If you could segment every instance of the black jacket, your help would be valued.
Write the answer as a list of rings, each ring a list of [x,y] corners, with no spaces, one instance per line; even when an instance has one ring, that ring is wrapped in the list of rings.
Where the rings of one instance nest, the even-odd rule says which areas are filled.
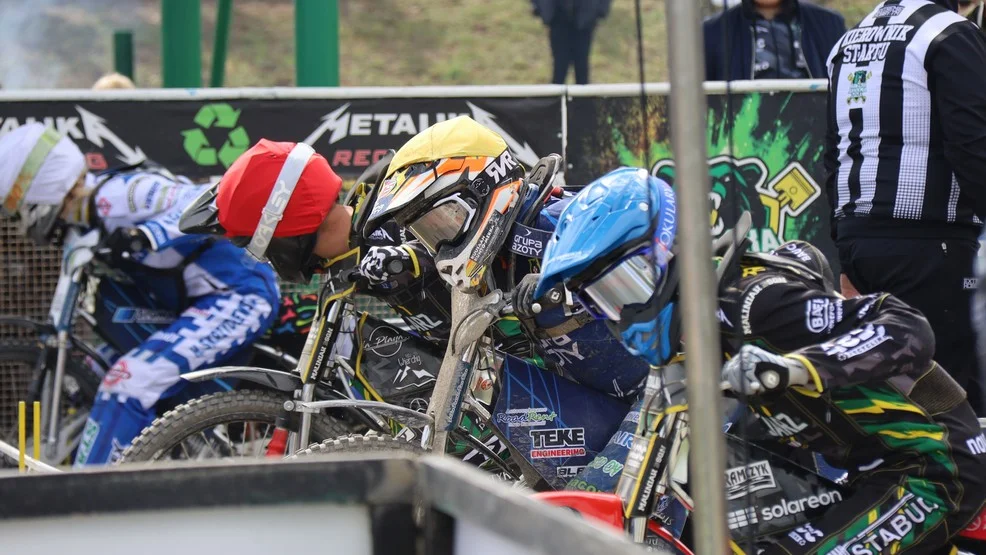
[[[598,20],[607,16],[611,5],[611,0],[532,0],[535,15],[539,16],[549,27],[556,19],[566,19],[572,21],[579,29],[586,29],[595,25]]]
[[[703,26],[705,48],[706,80],[732,80],[753,79],[754,66],[754,43],[753,25],[755,18],[752,0],[743,0],[743,4],[707,19]],[[826,62],[831,49],[846,30],[844,18],[833,11],[796,0],[789,0],[786,9],[795,11],[794,16],[802,25],[802,48],[811,78],[825,78],[827,74]]]

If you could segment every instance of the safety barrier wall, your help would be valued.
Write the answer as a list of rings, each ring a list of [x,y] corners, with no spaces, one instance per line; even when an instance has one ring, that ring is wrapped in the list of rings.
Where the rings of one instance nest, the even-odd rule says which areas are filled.
[[[42,121],[75,139],[95,171],[131,162],[145,156],[195,180],[218,176],[251,144],[261,139],[310,142],[345,179],[353,180],[368,165],[427,126],[458,115],[468,115],[501,134],[521,162],[528,165],[552,151],[565,155],[567,184],[583,184],[619,165],[649,166],[653,172],[674,184],[674,163],[669,137],[668,84],[646,84],[647,114],[641,114],[640,85],[357,88],[299,88],[102,91],[0,91],[0,136],[30,120]],[[712,182],[710,223],[715,235],[732,226],[740,210],[750,210],[755,218],[750,237],[756,250],[767,250],[791,238],[809,239],[831,255],[822,162],[825,127],[826,81],[752,81],[705,84],[709,97],[708,144]],[[58,251],[50,248],[38,248],[18,238],[12,224],[0,221],[0,314],[45,315],[57,277]],[[386,310],[378,304],[365,304],[375,312]]]
[[[144,467],[137,465],[50,475],[22,475],[0,472],[0,490],[6,494],[0,506],[0,527],[5,553],[46,553],[170,555],[176,551],[191,553],[236,553],[242,555],[291,552],[342,553],[357,555],[478,555],[593,554],[628,555],[645,552],[618,532],[562,509],[550,507],[526,497],[523,493],[457,460],[432,456],[417,458],[372,456],[359,459],[307,457],[293,461],[200,463]],[[649,553],[668,554],[664,549],[653,548]]]

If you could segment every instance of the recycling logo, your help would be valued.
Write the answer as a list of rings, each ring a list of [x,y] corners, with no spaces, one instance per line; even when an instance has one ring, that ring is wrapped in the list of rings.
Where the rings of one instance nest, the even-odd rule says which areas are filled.
[[[249,146],[249,137],[245,129],[237,124],[241,111],[235,109],[229,104],[225,102],[208,104],[201,107],[193,118],[196,127],[182,131],[184,149],[191,159],[200,166],[211,166],[221,163],[224,168],[228,168]],[[210,141],[205,131],[213,129],[226,130],[225,138],[218,149]],[[209,132],[212,137],[217,135],[213,132]]]

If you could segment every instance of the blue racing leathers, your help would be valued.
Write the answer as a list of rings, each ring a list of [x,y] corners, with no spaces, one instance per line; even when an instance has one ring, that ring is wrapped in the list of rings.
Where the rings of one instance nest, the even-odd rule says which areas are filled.
[[[538,353],[548,366],[565,376],[581,384],[616,397],[627,399],[628,403],[635,399],[649,371],[649,366],[645,361],[629,353],[612,334],[604,321],[590,318],[577,302],[545,309],[534,317],[538,344]],[[558,217],[574,196],[552,202],[540,211],[535,227],[543,231],[554,231]]]
[[[130,170],[103,177],[91,195],[89,223],[109,234],[120,228],[135,228],[144,234],[149,248],[133,254],[122,267],[150,296],[180,311],[177,319],[116,360],[101,384],[77,452],[75,466],[113,462],[131,442],[156,416],[155,405],[162,399],[179,395],[185,386],[179,375],[200,368],[231,363],[248,356],[248,345],[263,335],[276,317],[279,292],[273,269],[251,258],[245,251],[224,239],[181,234],[177,224],[184,208],[205,189],[161,172]],[[169,269],[176,279],[165,279]],[[89,178],[93,184],[101,178]]]

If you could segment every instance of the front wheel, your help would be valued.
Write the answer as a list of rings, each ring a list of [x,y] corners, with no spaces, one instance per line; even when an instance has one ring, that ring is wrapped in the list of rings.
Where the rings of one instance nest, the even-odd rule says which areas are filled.
[[[274,433],[276,420],[282,413],[286,395],[282,393],[252,390],[236,390],[207,395],[177,406],[157,419],[137,437],[121,456],[120,463],[149,462],[164,460],[194,460],[241,457],[264,457]],[[323,414],[317,414],[312,417],[311,438],[315,441],[321,441],[348,433],[348,429],[342,422]]]
[[[427,451],[417,442],[409,441],[403,438],[371,433],[365,435],[351,434],[325,440],[320,443],[314,443],[307,448],[299,451],[294,457],[343,454],[366,455],[370,454],[404,452],[418,457]]]

